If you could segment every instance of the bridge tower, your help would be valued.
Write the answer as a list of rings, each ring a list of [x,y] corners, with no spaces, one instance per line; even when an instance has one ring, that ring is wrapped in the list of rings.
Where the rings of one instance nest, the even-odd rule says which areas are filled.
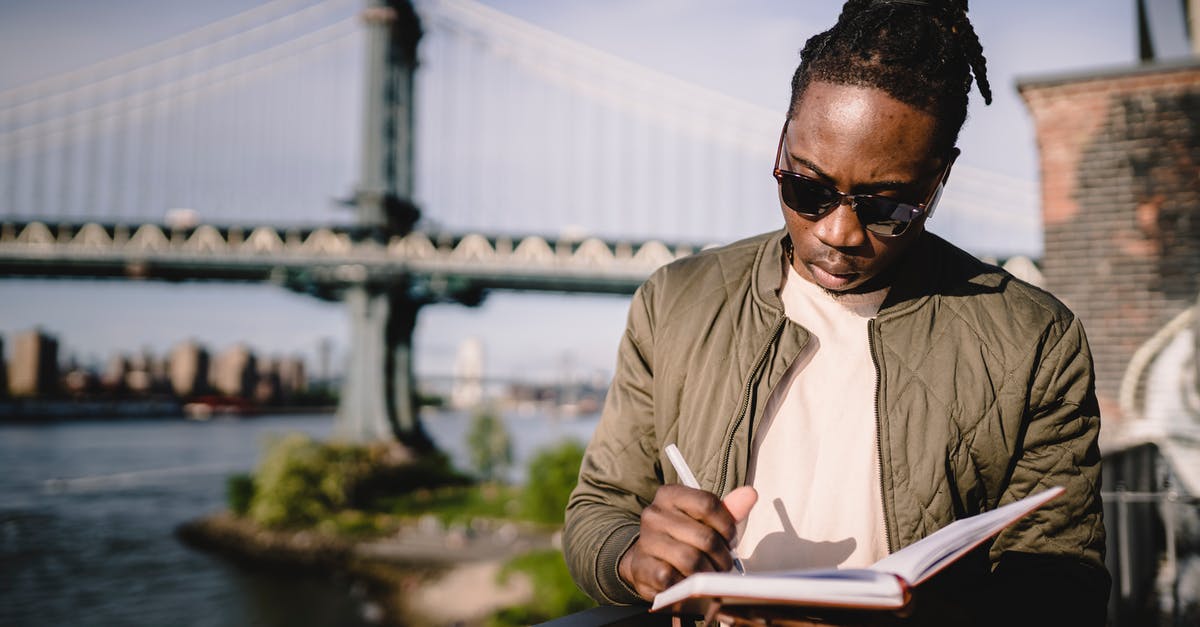
[[[417,65],[417,45],[422,33],[419,18],[407,0],[373,0],[362,14],[368,30],[360,184],[353,199],[359,227],[355,237],[384,244],[391,237],[410,233],[421,214],[413,202],[413,75]],[[395,439],[420,453],[432,450],[433,444],[422,427],[417,411],[412,340],[419,307],[435,299],[409,277],[375,281],[365,272],[343,294],[351,315],[351,355],[343,384],[337,416],[336,435],[355,441]]]

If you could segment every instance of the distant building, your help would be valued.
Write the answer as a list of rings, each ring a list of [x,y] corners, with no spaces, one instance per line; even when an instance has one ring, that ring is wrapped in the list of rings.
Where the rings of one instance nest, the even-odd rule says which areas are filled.
[[[59,370],[57,361],[58,343],[56,339],[38,329],[34,329],[17,335],[13,342],[13,355],[8,375],[8,390],[13,397],[43,397],[56,393],[58,389]]]
[[[253,352],[243,344],[238,344],[218,354],[212,362],[209,379],[210,384],[218,393],[228,396],[234,396],[248,399],[254,397],[258,375],[257,370],[257,361]]]
[[[176,345],[171,351],[168,358],[167,373],[171,389],[176,396],[187,397],[202,395],[208,392],[208,375],[210,367],[210,359],[208,351],[196,342],[189,340]]]
[[[459,345],[455,363],[454,382],[451,394],[451,406],[458,409],[467,409],[479,406],[483,401],[484,346],[481,340],[477,338],[468,338]]]
[[[282,392],[279,374],[279,361],[275,359],[266,359],[258,361],[257,378],[254,388],[253,399],[260,404],[269,405],[278,404],[282,398]]]
[[[8,394],[8,385],[7,366],[5,356],[3,338],[0,338],[0,398],[6,397]]]
[[[331,366],[332,362],[333,344],[329,338],[322,338],[318,344],[318,361],[317,365],[319,369],[317,374],[320,386],[328,388],[333,380],[333,375]]]
[[[64,391],[70,396],[78,398],[87,397],[94,393],[99,387],[99,382],[98,377],[94,373],[79,367],[68,368],[62,379],[62,386]]]
[[[277,370],[280,386],[285,399],[304,393],[308,390],[307,371],[303,357],[294,356],[279,360]]]
[[[170,393],[169,366],[169,361],[167,357],[155,355],[147,351],[144,353],[147,364],[147,371],[149,375],[151,390],[157,393]]]
[[[111,391],[123,391],[126,387],[126,379],[130,369],[129,360],[124,354],[114,354],[108,360],[101,375],[101,385],[105,388]]]
[[[153,388],[153,380],[151,372],[153,357],[147,353],[134,353],[127,363],[128,367],[124,380],[124,388],[131,392],[139,394],[149,394]]]

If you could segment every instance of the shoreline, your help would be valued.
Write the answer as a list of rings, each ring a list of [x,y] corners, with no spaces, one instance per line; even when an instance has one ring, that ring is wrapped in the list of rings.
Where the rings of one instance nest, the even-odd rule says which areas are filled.
[[[501,521],[478,521],[470,527],[444,529],[430,516],[405,524],[395,534],[356,541],[311,530],[286,531],[270,530],[225,511],[182,524],[175,529],[176,538],[189,548],[214,553],[246,568],[299,572],[333,578],[345,576],[363,585],[367,594],[362,615],[373,623],[388,625],[484,624],[492,610],[525,602],[534,593],[528,582],[516,576],[503,583],[496,580],[504,562],[522,553],[555,547],[554,534],[530,525]]]
[[[88,400],[6,399],[0,401],[0,424],[33,424],[69,422],[96,422],[133,419],[152,421],[199,420],[188,415],[182,402],[172,399],[120,399]],[[202,420],[243,419],[280,415],[334,414],[336,406],[328,405],[257,406],[241,413],[216,413]]]

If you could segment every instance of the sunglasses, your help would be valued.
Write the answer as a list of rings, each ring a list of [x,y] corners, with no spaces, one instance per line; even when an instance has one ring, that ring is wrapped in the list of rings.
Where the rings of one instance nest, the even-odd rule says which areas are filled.
[[[860,223],[868,232],[885,237],[896,237],[902,235],[912,223],[922,216],[931,217],[941,195],[952,160],[947,163],[939,178],[939,182],[923,203],[911,203],[890,197],[871,194],[847,194],[824,182],[805,175],[781,169],[781,162],[788,124],[785,122],[780,138],[775,161],[774,176],[778,182],[781,201],[789,209],[805,217],[820,218],[848,200]]]

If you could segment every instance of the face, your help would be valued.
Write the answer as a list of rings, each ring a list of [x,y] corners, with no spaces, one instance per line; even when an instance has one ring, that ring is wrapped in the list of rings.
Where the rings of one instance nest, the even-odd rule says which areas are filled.
[[[915,203],[924,203],[940,180],[950,157],[936,149],[936,120],[933,115],[899,101],[875,88],[815,82],[807,86],[788,125],[781,168],[820,180],[847,194],[877,194]],[[793,246],[793,264],[799,275],[833,293],[867,292],[887,286],[892,279],[893,265],[923,232],[924,217],[912,223],[902,235],[894,237],[879,236],[863,227],[849,202],[845,202],[818,218],[805,217],[783,206],[783,213]]]

